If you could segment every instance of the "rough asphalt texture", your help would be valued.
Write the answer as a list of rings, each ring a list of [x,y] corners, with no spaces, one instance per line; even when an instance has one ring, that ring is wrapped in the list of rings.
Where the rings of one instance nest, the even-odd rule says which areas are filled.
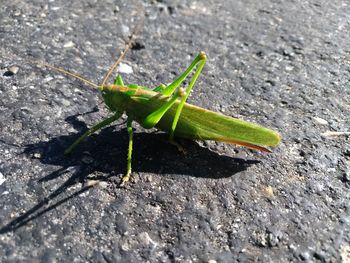
[[[0,250],[0,262],[142,262],[207,262],[212,259],[221,262],[350,262],[350,158],[349,135],[345,133],[350,131],[350,1],[277,1],[273,0],[199,1],[88,1],[5,1],[0,7]],[[146,131],[135,125],[133,169],[133,181],[125,188],[119,188],[118,184],[126,166],[127,134],[123,120],[88,139],[69,158],[63,155],[64,149],[89,127],[110,115],[103,103],[99,92],[79,81],[48,69],[30,64],[29,59],[41,60],[75,72],[96,83],[100,83],[106,71],[120,53],[140,16],[139,6],[144,7],[145,23],[135,46],[126,56],[123,63],[132,67],[134,74],[124,74],[125,83],[136,83],[152,87],[169,82],[185,69],[200,50],[207,52],[208,62],[190,98],[191,103],[232,116],[255,122],[279,131],[283,136],[283,143],[269,155],[221,143],[182,141],[188,151],[187,155],[180,154],[163,133],[152,130]]]

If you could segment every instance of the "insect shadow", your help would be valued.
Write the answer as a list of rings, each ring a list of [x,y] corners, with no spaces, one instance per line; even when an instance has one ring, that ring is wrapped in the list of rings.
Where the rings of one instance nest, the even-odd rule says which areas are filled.
[[[65,135],[53,138],[48,141],[30,144],[25,147],[24,153],[34,159],[38,159],[44,164],[58,166],[57,170],[48,172],[44,177],[37,179],[39,183],[54,180],[63,175],[69,174],[68,179],[49,195],[41,199],[41,201],[23,214],[16,218],[0,229],[0,234],[15,230],[73,198],[88,190],[92,186],[86,186],[70,195],[65,195],[66,190],[77,183],[84,183],[87,179],[94,180],[110,180],[114,177],[118,181],[121,175],[125,173],[128,136],[125,128],[120,129],[120,125],[108,127],[93,135],[80,144],[71,156],[64,156],[63,152],[77,137],[87,129],[85,123],[78,120],[78,114],[65,119],[79,131],[77,134]],[[169,143],[167,134],[160,133],[136,132],[134,138],[134,154],[133,173],[150,173],[163,174],[167,176],[190,176],[206,178],[219,178],[228,177],[245,170],[251,165],[260,162],[255,160],[247,160],[221,155],[201,146],[196,142],[185,140],[181,142],[188,153],[184,154],[179,152],[176,147]],[[63,197],[54,203],[54,199],[62,195]],[[97,176],[90,176],[97,173]]]
[[[83,121],[78,120],[78,115],[74,115],[66,119],[78,132],[74,134],[60,136],[52,139],[50,141],[27,145],[24,153],[32,155],[35,159],[35,153],[40,153],[40,161],[43,163],[63,167],[52,174],[47,175],[38,181],[46,181],[54,179],[62,173],[72,169],[81,174],[78,178],[83,179],[88,175],[96,172],[108,174],[108,176],[121,175],[125,173],[126,167],[126,158],[128,143],[128,136],[126,128],[121,128],[121,125],[116,125],[105,128],[98,133],[92,135],[80,144],[69,157],[63,155],[64,150],[84,132],[88,129]],[[244,170],[251,165],[260,162],[255,160],[247,160],[218,154],[205,147],[203,147],[194,141],[182,139],[180,142],[187,152],[186,154],[179,152],[175,146],[169,143],[167,134],[163,133],[149,132],[135,132],[134,139],[135,148],[133,151],[133,173],[151,173],[167,175],[185,175],[189,176],[215,179],[229,177]]]

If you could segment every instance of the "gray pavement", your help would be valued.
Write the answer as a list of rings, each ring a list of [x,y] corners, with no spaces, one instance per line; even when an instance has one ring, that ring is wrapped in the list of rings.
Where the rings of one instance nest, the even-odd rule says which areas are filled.
[[[245,262],[350,262],[350,116],[350,30],[350,1],[276,1],[272,0],[202,1],[41,1],[14,1],[0,4],[0,262],[144,262]],[[181,141],[189,154],[184,155],[168,142],[164,133],[135,126],[133,169],[133,181],[125,188],[117,187],[126,168],[127,134],[124,119],[94,135],[82,143],[70,157],[63,156],[64,149],[89,127],[110,115],[98,91],[73,78],[30,63],[31,59],[40,60],[76,72],[95,83],[101,83],[106,71],[120,53],[134,27],[140,19],[139,6],[144,8],[145,22],[134,47],[122,62],[132,68],[133,73],[123,75],[125,82],[151,87],[170,82],[187,67],[201,49],[208,55],[208,61],[189,99],[193,104],[275,129],[283,135],[283,141],[270,155],[222,143]]]

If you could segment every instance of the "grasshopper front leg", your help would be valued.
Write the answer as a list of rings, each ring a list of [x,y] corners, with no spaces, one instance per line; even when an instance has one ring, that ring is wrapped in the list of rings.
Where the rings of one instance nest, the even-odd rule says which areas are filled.
[[[64,153],[65,155],[69,155],[79,143],[87,137],[99,130],[115,121],[121,117],[122,113],[118,112],[112,116],[98,123],[91,128],[87,131],[81,136],[71,145],[66,149]]]

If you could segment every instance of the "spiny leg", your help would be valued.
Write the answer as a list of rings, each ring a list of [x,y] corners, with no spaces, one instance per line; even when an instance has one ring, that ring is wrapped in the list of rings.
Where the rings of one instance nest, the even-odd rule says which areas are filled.
[[[128,151],[127,160],[127,171],[125,175],[122,178],[121,186],[124,186],[130,179],[132,168],[132,157],[133,139],[133,135],[132,120],[133,119],[129,118],[127,120],[127,129],[129,137]]]
[[[156,89],[161,89],[161,94],[168,96],[169,96],[174,93],[174,92],[182,83],[193,70],[197,65],[199,63],[200,63],[199,67],[203,67],[205,63],[206,59],[206,54],[202,51],[201,51],[192,62],[188,68],[175,80],[170,84],[164,88],[157,87]],[[200,65],[203,64],[202,66]],[[199,73],[201,70],[200,68],[200,70]]]
[[[197,56],[192,62],[190,66],[186,69],[184,73],[180,75],[177,79],[167,86],[165,87],[161,85],[154,89],[155,91],[159,91],[162,95],[169,96],[173,94],[171,98],[158,109],[147,116],[143,122],[143,126],[146,128],[151,128],[155,126],[160,120],[167,111],[173,106],[176,101],[178,97],[183,97],[182,98],[176,111],[176,115],[175,115],[170,134],[171,141],[173,138],[173,134],[180,115],[181,111],[186,100],[194,84],[204,65],[206,60],[206,56],[204,52],[200,52]],[[197,65],[199,62],[199,65],[186,91],[179,87],[185,79]],[[174,93],[178,87],[178,92]]]
[[[64,154],[67,155],[71,153],[78,144],[88,136],[99,130],[115,121],[120,118],[120,116],[123,114],[118,112],[112,116],[98,123],[91,128],[87,131],[81,136],[70,146],[65,150]]]
[[[162,84],[153,90],[157,91],[166,96],[174,95],[158,109],[147,116],[143,122],[143,126],[146,128],[151,128],[155,126],[160,120],[167,111],[172,107],[179,97],[181,97],[180,103],[177,107],[175,114],[170,132],[170,142],[177,147],[180,152],[187,153],[182,146],[174,140],[174,132],[184,105],[197,79],[203,68],[206,61],[206,56],[204,52],[200,52],[183,74],[182,74],[174,81],[165,88]],[[185,91],[179,87],[185,79],[192,71],[196,67],[199,62],[199,64],[193,76],[189,85]],[[178,92],[174,93],[177,88]]]
[[[192,78],[190,83],[185,92],[186,93],[181,96],[181,100],[176,110],[170,133],[170,141],[173,141],[174,133],[177,124],[182,110],[185,103],[193,87],[203,68],[205,64],[206,60],[206,56],[204,52],[200,52],[196,58],[191,65],[194,64],[195,66],[198,62],[199,64]],[[192,70],[194,66],[193,66],[190,71],[192,71]]]

